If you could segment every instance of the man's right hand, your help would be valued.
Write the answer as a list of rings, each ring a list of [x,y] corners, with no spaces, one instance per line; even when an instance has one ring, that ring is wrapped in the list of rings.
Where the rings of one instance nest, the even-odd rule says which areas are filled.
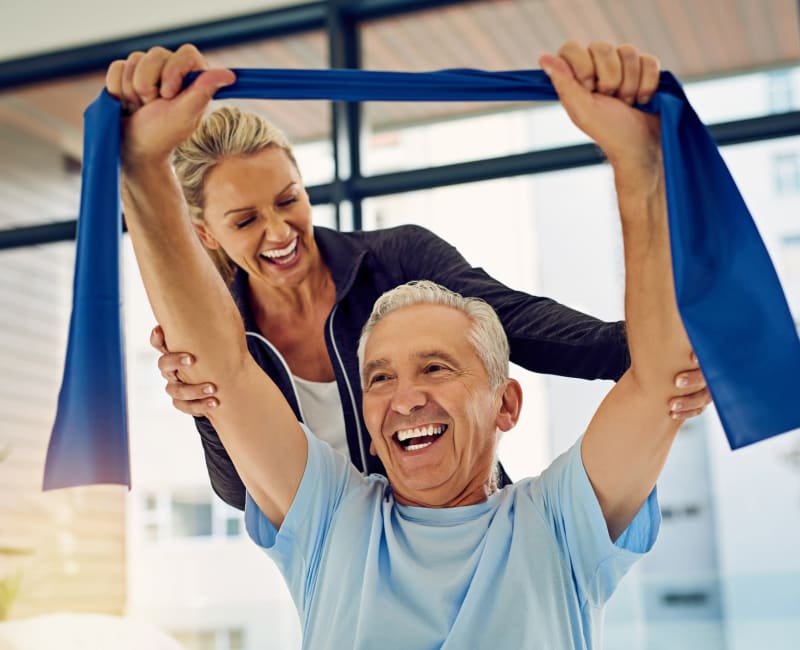
[[[162,375],[167,382],[165,389],[166,393],[171,397],[173,406],[181,412],[197,417],[206,416],[220,404],[215,396],[216,386],[210,383],[188,384],[181,381],[178,377],[178,371],[186,368],[194,363],[194,357],[187,353],[172,353],[167,349],[164,334],[160,325],[156,325],[153,329],[150,336],[150,345],[162,354],[158,361],[158,366]]]
[[[146,52],[133,52],[125,59],[112,62],[106,72],[106,87],[109,93],[121,102],[126,119],[123,126],[123,166],[128,167],[136,163],[170,158],[173,150],[193,133],[199,124],[210,101],[218,89],[235,81],[234,72],[224,69],[209,70],[202,54],[192,45],[183,45],[174,52],[161,47],[154,47]],[[182,88],[186,77],[193,70],[201,73],[191,85]]]

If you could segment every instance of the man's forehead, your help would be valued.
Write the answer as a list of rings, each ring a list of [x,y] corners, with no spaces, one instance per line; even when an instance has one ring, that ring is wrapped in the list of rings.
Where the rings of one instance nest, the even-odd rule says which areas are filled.
[[[367,343],[365,361],[369,362],[376,361],[387,362],[392,360],[409,359],[423,360],[436,357],[454,359],[465,352],[471,346],[468,336],[470,322],[468,316],[459,310],[448,306],[428,304],[420,304],[400,308],[386,315],[375,327]]]

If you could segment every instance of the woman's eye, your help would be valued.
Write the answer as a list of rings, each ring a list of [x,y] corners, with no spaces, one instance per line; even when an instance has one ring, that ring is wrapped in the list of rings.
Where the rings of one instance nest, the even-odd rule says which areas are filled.
[[[283,208],[288,207],[299,199],[295,196],[294,196],[290,198],[285,200],[278,203],[278,206]]]
[[[255,218],[254,216],[250,216],[243,219],[235,224],[236,229],[242,229],[254,222]]]

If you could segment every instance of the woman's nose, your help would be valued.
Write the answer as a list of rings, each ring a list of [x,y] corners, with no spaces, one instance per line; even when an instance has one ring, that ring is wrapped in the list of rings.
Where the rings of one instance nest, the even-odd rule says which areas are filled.
[[[287,222],[282,218],[276,215],[265,215],[265,236],[268,241],[279,243],[284,243],[290,238],[292,233],[291,228]]]

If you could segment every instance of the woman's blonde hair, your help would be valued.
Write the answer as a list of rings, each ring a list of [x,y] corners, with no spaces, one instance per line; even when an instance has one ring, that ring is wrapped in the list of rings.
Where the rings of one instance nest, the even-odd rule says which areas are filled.
[[[231,106],[224,106],[209,114],[189,139],[177,147],[173,156],[173,166],[188,206],[191,219],[196,223],[204,223],[205,181],[208,173],[225,158],[252,155],[271,147],[276,147],[284,151],[299,173],[295,157],[287,138],[281,130],[260,115]],[[207,249],[209,255],[227,284],[231,284],[236,266],[223,249]]]

